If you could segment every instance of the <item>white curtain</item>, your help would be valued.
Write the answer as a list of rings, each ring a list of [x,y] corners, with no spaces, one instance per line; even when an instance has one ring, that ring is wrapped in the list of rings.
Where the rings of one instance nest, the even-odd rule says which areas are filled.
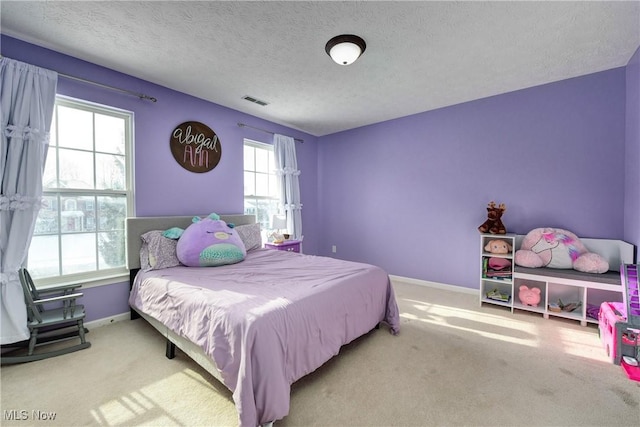
[[[294,239],[302,239],[302,220],[301,213],[302,205],[300,201],[299,177],[300,173],[297,166],[297,162],[295,146],[295,142],[292,137],[276,134],[274,136],[274,150],[276,173],[278,177],[281,196],[282,208],[286,214],[288,231]]]
[[[42,178],[49,140],[49,131],[52,119],[58,76],[55,72],[7,58],[0,58],[0,104],[2,143],[0,151],[0,163],[1,189],[0,198],[0,281],[1,291],[0,344],[7,344],[29,339],[24,296],[17,272],[25,263],[42,197]]]

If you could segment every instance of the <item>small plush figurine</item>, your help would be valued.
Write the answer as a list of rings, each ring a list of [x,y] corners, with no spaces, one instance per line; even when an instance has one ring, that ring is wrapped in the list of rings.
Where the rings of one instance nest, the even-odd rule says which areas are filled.
[[[165,237],[178,239],[176,250],[179,261],[184,265],[192,267],[206,267],[233,264],[244,260],[246,253],[244,244],[232,224],[228,224],[221,220],[217,214],[213,213],[206,218],[194,217],[191,224],[184,230],[173,228],[164,232]]]
[[[541,298],[540,293],[541,295],[541,289],[534,287],[530,288],[524,284],[519,287],[519,299],[521,303],[525,305],[537,307],[539,303]]]
[[[485,245],[484,250],[487,252],[495,254],[509,254],[512,250],[512,246],[508,242],[503,240],[495,239],[496,240],[491,240]]]
[[[506,228],[503,223],[501,219],[502,215],[506,210],[506,205],[502,203],[498,205],[492,200],[487,206],[487,219],[478,229],[481,233],[500,234],[506,234]]]

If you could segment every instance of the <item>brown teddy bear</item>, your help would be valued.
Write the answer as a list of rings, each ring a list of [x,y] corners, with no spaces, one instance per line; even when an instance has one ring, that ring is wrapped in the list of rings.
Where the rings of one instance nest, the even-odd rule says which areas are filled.
[[[492,200],[487,206],[487,219],[478,229],[481,233],[500,234],[506,234],[506,228],[503,223],[501,219],[502,215],[506,210],[506,206],[503,202],[498,205]]]

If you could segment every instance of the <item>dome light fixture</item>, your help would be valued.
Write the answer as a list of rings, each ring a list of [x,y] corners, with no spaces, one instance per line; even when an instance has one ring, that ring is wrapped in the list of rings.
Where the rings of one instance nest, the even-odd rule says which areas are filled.
[[[328,41],[325,47],[325,50],[330,57],[339,65],[349,65],[356,61],[366,49],[366,43],[361,37],[349,34],[345,34],[334,37]]]

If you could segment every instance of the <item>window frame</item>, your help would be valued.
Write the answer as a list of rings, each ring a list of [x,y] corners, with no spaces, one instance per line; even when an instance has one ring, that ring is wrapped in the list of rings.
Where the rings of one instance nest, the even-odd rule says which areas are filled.
[[[256,222],[260,223],[263,235],[263,242],[267,242],[267,237],[272,230],[271,223],[271,216],[277,214],[281,214],[280,210],[281,202],[281,195],[279,194],[278,179],[275,170],[275,160],[274,158],[273,170],[270,170],[266,173],[269,177],[269,179],[275,179],[274,183],[276,190],[276,194],[268,196],[252,195],[245,195],[243,189],[243,200],[244,206],[243,210],[245,214],[252,214],[256,215]],[[270,210],[265,221],[260,221],[259,214],[247,212],[246,208],[247,200],[254,200],[257,202],[263,201],[270,202],[275,202],[278,207],[274,211]],[[246,166],[244,162],[244,149],[248,146],[258,149],[267,150],[275,155],[273,145],[266,143],[244,138],[243,143],[243,185],[245,178],[245,173],[250,172],[257,174],[259,173],[264,174],[264,172],[257,172],[254,159],[254,169],[246,169]],[[256,188],[254,179],[254,189]]]
[[[49,196],[55,198],[55,207],[58,217],[58,226],[56,232],[39,234],[32,237],[46,235],[58,237],[58,272],[64,264],[62,253],[62,237],[67,233],[63,232],[62,215],[62,199],[66,194],[94,196],[91,202],[93,212],[99,209],[95,203],[95,197],[107,196],[124,196],[127,203],[125,217],[122,226],[124,237],[123,266],[119,267],[106,269],[98,269],[88,272],[64,274],[46,277],[33,278],[38,289],[72,283],[83,283],[84,288],[116,283],[129,278],[129,271],[126,266],[127,260],[127,251],[126,217],[134,216],[134,192],[135,188],[134,171],[134,138],[135,112],[120,108],[62,95],[56,95],[54,121],[55,119],[56,146],[49,145],[47,150],[56,150],[60,149],[58,137],[60,130],[57,120],[57,110],[59,106],[87,111],[93,114],[100,114],[117,117],[124,119],[124,139],[125,188],[121,190],[95,188],[91,189],[75,188],[47,188],[43,182],[43,198]],[[96,174],[95,155],[104,153],[96,149],[95,126],[91,150],[83,150],[87,152],[91,152],[94,160],[93,172],[95,185]],[[47,157],[47,161],[57,161],[55,169],[57,179],[60,175],[59,155]],[[99,241],[97,237],[101,230],[97,223],[94,232],[96,236],[95,242],[96,256],[99,252]],[[29,263],[29,257],[27,257],[27,267]]]

